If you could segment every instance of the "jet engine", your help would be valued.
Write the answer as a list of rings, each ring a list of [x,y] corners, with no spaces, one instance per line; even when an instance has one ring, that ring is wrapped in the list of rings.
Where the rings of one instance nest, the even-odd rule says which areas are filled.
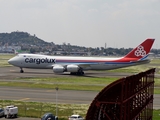
[[[56,73],[63,73],[65,69],[63,66],[59,65],[55,65],[54,67],[53,65],[53,72]]]
[[[73,65],[67,65],[67,67],[66,67],[68,72],[78,72],[79,68],[80,70],[79,66],[75,65],[71,64]]]

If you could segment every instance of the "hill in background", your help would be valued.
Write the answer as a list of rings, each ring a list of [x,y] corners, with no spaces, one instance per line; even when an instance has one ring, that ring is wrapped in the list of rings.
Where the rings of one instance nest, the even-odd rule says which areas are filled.
[[[90,48],[78,46],[64,43],[61,45],[56,45],[52,42],[47,42],[39,38],[35,35],[30,35],[30,34],[26,32],[22,32],[16,31],[15,32],[7,33],[0,33],[0,52],[6,52],[10,51],[10,53],[13,49],[19,51],[28,51],[31,53],[35,53],[46,52],[47,54],[64,55],[89,55],[108,56],[120,56],[125,55],[130,51],[133,49],[131,48],[126,49],[122,48],[109,48],[99,47],[95,48],[89,47]],[[152,49],[151,52],[155,54],[160,54],[160,49]]]
[[[9,45],[13,45],[28,44],[37,45],[41,44],[39,45],[44,45],[48,44],[48,42],[44,42],[46,41],[40,39],[34,35],[30,35],[29,33],[25,32],[20,32],[16,31],[18,32],[4,33],[0,33],[0,45],[5,45],[7,43]]]

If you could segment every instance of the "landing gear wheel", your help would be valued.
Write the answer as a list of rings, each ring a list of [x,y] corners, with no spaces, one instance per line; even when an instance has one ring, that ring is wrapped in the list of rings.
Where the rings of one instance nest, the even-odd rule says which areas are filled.
[[[84,75],[84,74],[83,70],[82,72],[78,72],[78,75]]]
[[[73,75],[76,75],[76,72],[72,72],[69,74]]]
[[[70,72],[71,75],[84,75],[83,69],[81,68],[76,72]]]
[[[77,74],[80,75],[84,75],[83,69],[82,68],[78,70]]]
[[[22,68],[20,71],[20,73],[23,73],[24,72]]]

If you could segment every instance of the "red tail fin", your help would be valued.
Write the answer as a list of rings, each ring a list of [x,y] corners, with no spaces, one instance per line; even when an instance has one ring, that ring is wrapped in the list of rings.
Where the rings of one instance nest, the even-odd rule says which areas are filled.
[[[129,58],[135,58],[140,59],[146,57],[148,53],[149,53],[154,42],[154,39],[146,39],[146,40],[134,49],[125,56],[126,59],[126,57]]]

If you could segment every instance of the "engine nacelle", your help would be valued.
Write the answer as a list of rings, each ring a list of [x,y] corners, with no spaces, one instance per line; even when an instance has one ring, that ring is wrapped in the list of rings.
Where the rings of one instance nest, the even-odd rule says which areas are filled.
[[[70,72],[78,72],[79,68],[79,66],[75,65],[67,65],[67,71]]]
[[[53,66],[53,72],[56,73],[63,73],[65,69],[64,67],[60,65],[55,65],[57,66]]]

